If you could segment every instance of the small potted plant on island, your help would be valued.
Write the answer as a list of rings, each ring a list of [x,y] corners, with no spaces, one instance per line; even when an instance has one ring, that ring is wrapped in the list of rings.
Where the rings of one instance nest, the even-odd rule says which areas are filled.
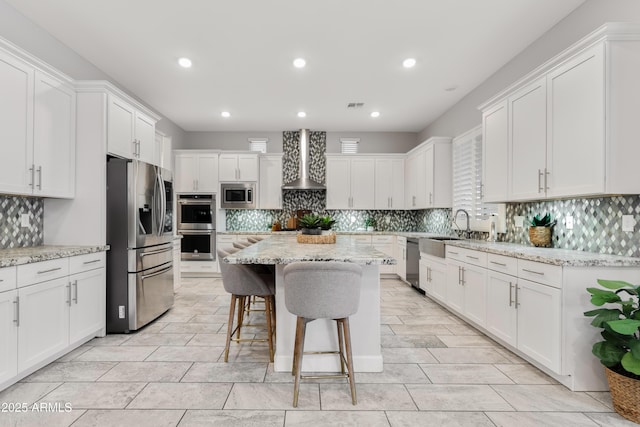
[[[640,287],[623,281],[596,280],[605,289],[597,288],[586,288],[591,295],[591,303],[600,308],[585,312],[585,316],[594,317],[591,323],[594,327],[602,329],[601,335],[604,340],[595,343],[592,348],[592,353],[598,358],[605,367],[605,371],[609,385],[614,408],[620,415],[636,423],[640,423],[640,312],[638,302]]]
[[[300,218],[298,222],[302,228],[300,232],[296,237],[298,243],[315,244],[327,244],[336,243],[336,233],[330,229],[336,221],[327,215],[321,217],[315,214],[307,214]]]
[[[332,219],[332,217],[328,215],[326,215],[319,218],[320,220],[320,228],[323,230],[331,230],[332,226],[334,225],[336,221]]]
[[[298,222],[301,227],[301,233],[305,235],[317,235],[321,234],[322,230],[321,225],[322,224],[321,219],[318,215],[314,214],[306,214],[299,219]]]
[[[551,219],[549,212],[543,217],[541,219],[539,214],[532,218],[529,229],[529,239],[532,244],[537,247],[551,247],[552,228],[556,223],[556,221]]]

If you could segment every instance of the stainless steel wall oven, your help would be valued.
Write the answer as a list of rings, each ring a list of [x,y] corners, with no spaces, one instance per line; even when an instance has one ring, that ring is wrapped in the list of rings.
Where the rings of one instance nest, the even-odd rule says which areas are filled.
[[[192,261],[216,261],[216,232],[215,217],[216,199],[215,195],[197,195],[183,194],[178,196],[177,210],[178,210],[177,222],[178,234],[182,235],[181,244],[181,259]]]

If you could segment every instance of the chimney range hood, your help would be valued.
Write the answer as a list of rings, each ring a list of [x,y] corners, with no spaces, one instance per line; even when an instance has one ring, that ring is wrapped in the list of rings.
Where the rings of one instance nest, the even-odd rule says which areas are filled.
[[[313,180],[309,177],[310,159],[310,152],[309,129],[301,129],[299,133],[299,150],[300,154],[299,165],[299,178],[287,183],[282,186],[282,190],[325,190],[326,186]]]

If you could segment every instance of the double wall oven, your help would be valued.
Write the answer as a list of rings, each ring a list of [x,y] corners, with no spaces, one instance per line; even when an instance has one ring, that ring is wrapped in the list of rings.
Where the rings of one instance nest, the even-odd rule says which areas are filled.
[[[215,195],[195,194],[182,194],[178,196],[177,205],[177,224],[178,234],[182,235],[181,244],[181,259],[191,261],[195,260],[208,261],[216,261],[216,229],[215,222],[216,200]]]

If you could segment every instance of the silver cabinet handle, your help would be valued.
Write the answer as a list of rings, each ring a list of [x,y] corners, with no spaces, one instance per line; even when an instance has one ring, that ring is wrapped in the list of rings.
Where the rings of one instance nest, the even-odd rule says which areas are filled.
[[[415,208],[416,202],[416,196],[412,196],[412,206],[414,206]]]
[[[72,301],[71,292],[71,283],[69,282],[70,283],[66,286],[67,290],[67,299],[66,303],[70,306],[71,306],[71,299]]]
[[[513,303],[512,294],[513,285],[510,281],[509,284],[509,306],[511,307]]]
[[[548,187],[548,176],[550,173],[550,171],[549,173],[545,167],[544,172],[544,183],[545,191],[547,191],[551,188]]]
[[[541,170],[539,168],[538,170],[538,193],[541,193],[543,191],[543,187],[541,185],[541,179],[543,174]]]
[[[75,298],[74,296],[73,301],[76,303],[74,304],[78,304],[78,282],[76,279],[73,284],[73,285],[75,288]]]
[[[432,205],[433,203],[433,195],[431,191],[429,194],[429,205]]]
[[[506,267],[506,264],[505,263],[501,263],[494,261],[489,261],[490,263],[504,267]]]
[[[468,255],[465,256],[470,259],[479,260],[479,257],[472,256]]]
[[[462,279],[461,283],[463,287],[465,284],[465,276],[464,278],[465,274],[464,275],[465,271],[465,268],[460,266],[462,275]]]
[[[523,267],[522,271],[523,271],[534,274],[542,276],[544,275],[544,272],[540,272],[527,269],[524,269]]]
[[[57,268],[53,268],[45,270],[37,271],[37,274],[42,274],[49,273],[55,271],[61,270],[63,268],[59,267],[55,267]]]
[[[38,182],[37,186],[40,191],[42,188],[42,166],[39,166],[37,170],[38,176]]]
[[[518,292],[520,288],[519,288],[516,283],[515,288],[515,306],[516,310],[518,308],[520,304],[518,300]]]
[[[393,208],[393,197],[390,197],[390,208]]]
[[[19,298],[19,296],[16,296],[16,298],[13,303],[14,303],[14,316],[15,316],[13,321],[16,325],[16,327],[19,327],[20,325]]]
[[[458,282],[459,286],[461,283],[461,267],[459,267]]]
[[[96,260],[87,261],[83,262],[83,265],[91,264],[102,261],[100,259],[96,259]]]
[[[133,156],[136,157],[137,157],[137,141],[135,138],[132,142],[133,146]]]
[[[32,164],[32,166],[29,170],[31,177],[31,181],[29,185],[33,190],[35,187],[35,165]]]
[[[459,254],[458,252],[450,251],[448,253],[453,255],[457,255]]]

